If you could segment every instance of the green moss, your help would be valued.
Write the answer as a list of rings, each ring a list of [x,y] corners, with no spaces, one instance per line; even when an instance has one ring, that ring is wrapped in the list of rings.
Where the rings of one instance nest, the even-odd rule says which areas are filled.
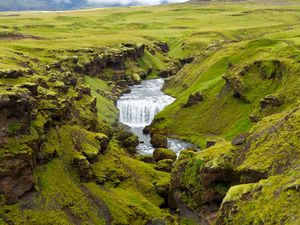
[[[104,81],[97,78],[93,78],[86,76],[84,81],[88,84],[92,91],[92,95],[97,98],[97,116],[100,123],[100,124],[104,123],[111,124],[115,122],[117,120],[118,116],[118,111],[114,105],[113,101],[106,98],[97,92],[97,90],[99,90],[110,91],[111,89]]]
[[[5,206],[6,212],[6,217],[18,224],[25,224],[23,223],[43,225],[44,224],[72,224],[76,221],[80,221],[84,224],[105,224],[104,219],[100,217],[94,209],[93,202],[85,194],[78,183],[74,180],[65,167],[64,163],[60,159],[55,159],[45,165],[37,167],[35,170],[35,175],[39,182],[37,187],[39,192],[37,195],[32,194],[30,201],[31,207],[24,207],[23,206],[30,204],[26,199],[22,200],[19,205]],[[21,214],[19,207],[23,207],[24,211],[23,209]]]
[[[263,46],[259,40],[254,41],[246,41],[231,45],[227,45],[212,52],[208,51],[202,56],[197,57],[192,64],[186,66],[174,77],[167,81],[165,89],[167,93],[177,97],[177,100],[156,116],[158,122],[154,122],[153,126],[159,129],[162,133],[188,140],[203,147],[204,139],[216,136],[220,136],[230,140],[239,133],[243,133],[249,130],[252,125],[249,118],[252,113],[256,112],[261,118],[290,108],[295,106],[296,98],[294,94],[299,92],[299,78],[293,74],[298,74],[299,66],[295,60],[291,60],[289,56],[296,52],[280,42],[276,41],[269,45]],[[260,104],[260,99],[270,94],[279,96],[283,103],[281,107],[269,107],[265,109],[261,109]],[[200,90],[204,97],[204,101],[189,108],[183,108],[182,106],[187,100],[189,95]],[[227,78],[227,84],[223,78]],[[271,60],[264,60],[267,58]]]
[[[14,135],[18,133],[19,130],[20,132],[21,126],[22,125],[16,122],[11,122],[13,123],[10,123],[7,129],[9,135]]]
[[[161,172],[155,170],[153,165],[142,162],[136,159],[130,158],[126,156],[125,152],[112,143],[109,148],[107,154],[101,157],[98,162],[93,165],[93,169],[98,183],[101,183],[103,186],[99,188],[96,184],[90,183],[86,185],[94,195],[100,197],[106,204],[111,211],[112,217],[116,223],[125,224],[142,224],[154,218],[160,218],[166,221],[168,221],[167,217],[168,213],[158,208],[164,201],[158,194],[156,188],[158,184],[167,184],[171,176],[167,173]]]
[[[281,173],[288,169],[294,168],[295,170],[299,165],[299,143],[297,135],[300,125],[300,115],[299,110],[297,107],[296,109],[271,116],[264,119],[251,129],[249,139],[248,139],[251,144],[247,150],[243,154],[244,159],[240,164],[237,169],[241,171],[246,170],[253,170],[271,174]]]
[[[212,169],[223,168],[231,168],[232,159],[234,155],[235,151],[234,147],[228,142],[221,142],[216,144],[216,146],[211,147],[207,149],[205,149],[199,152],[196,156],[196,160],[201,160],[199,161],[205,162],[204,166]]]
[[[232,187],[223,201],[223,206],[227,203],[232,202],[236,205],[234,213],[225,214],[229,217],[224,219],[226,224],[256,224],[260,223],[269,224],[276,223],[280,221],[285,224],[297,224],[300,220],[299,208],[300,206],[297,200],[300,196],[295,186],[290,186],[296,179],[299,183],[299,174],[293,172],[292,176],[281,175],[279,176],[272,176],[265,180],[263,180],[256,184],[251,184],[236,186]]]

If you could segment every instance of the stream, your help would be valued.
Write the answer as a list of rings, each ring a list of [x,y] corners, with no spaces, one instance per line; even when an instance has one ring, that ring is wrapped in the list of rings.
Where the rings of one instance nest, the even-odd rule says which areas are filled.
[[[143,133],[144,127],[151,124],[156,114],[175,101],[175,98],[167,95],[161,90],[164,83],[164,79],[154,79],[150,80],[145,80],[139,85],[130,86],[131,92],[120,97],[117,103],[117,106],[120,112],[119,121],[124,124],[130,127],[133,133],[139,137],[140,144],[137,147],[139,153],[144,155],[145,154],[153,154],[154,149],[150,143],[150,135]],[[191,147],[196,147],[190,143],[181,140],[168,138],[168,148],[172,150],[178,154],[182,150]]]

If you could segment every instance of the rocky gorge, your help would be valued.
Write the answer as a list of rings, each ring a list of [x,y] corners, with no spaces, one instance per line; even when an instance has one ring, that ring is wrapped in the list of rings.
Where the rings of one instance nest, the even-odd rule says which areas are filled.
[[[272,0],[264,2],[202,2],[198,4],[190,3],[149,7],[117,8],[113,9],[47,13],[43,12],[12,14],[8,12],[0,14],[0,224],[16,225],[21,224],[59,224],[169,225],[244,224],[299,224],[300,111],[299,106],[300,87],[299,26],[299,5],[288,1],[284,4]]]

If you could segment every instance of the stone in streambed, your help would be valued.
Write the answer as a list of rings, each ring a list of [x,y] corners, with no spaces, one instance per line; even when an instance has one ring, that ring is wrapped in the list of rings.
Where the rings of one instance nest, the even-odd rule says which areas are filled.
[[[154,148],[167,148],[167,138],[159,134],[153,134],[151,138],[151,141],[150,142]]]

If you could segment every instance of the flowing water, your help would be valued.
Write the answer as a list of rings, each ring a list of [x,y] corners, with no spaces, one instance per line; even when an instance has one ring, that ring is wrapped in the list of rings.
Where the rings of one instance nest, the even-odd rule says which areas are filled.
[[[175,99],[161,91],[164,81],[163,79],[155,79],[151,80],[147,80],[143,81],[140,85],[135,85],[131,87],[131,92],[120,97],[117,103],[117,106],[120,112],[119,121],[124,124],[132,128],[133,133],[139,137],[140,143],[138,149],[140,154],[151,154],[154,149],[150,143],[150,136],[143,133],[144,127],[151,124],[156,114],[162,110],[167,106],[172,103]],[[175,139],[168,139],[168,147],[177,153],[182,150],[192,146],[190,143]]]

